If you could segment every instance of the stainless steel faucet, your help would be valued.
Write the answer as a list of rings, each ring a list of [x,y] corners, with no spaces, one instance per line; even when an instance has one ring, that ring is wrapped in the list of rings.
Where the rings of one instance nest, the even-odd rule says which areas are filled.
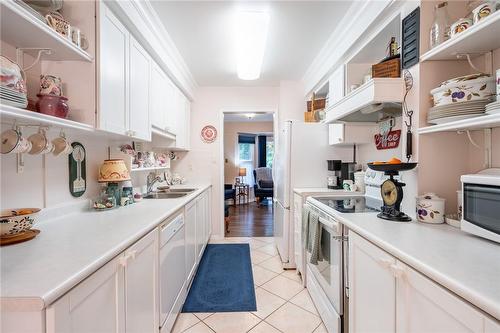
[[[154,172],[150,172],[147,177],[147,191],[146,195],[148,195],[152,192],[152,188],[155,183],[157,182],[161,182],[163,181],[161,177],[156,175],[156,173]]]

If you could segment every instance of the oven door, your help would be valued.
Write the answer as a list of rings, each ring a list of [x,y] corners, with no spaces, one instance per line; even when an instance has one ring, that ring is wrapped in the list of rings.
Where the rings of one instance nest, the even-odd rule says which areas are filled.
[[[496,186],[480,184],[463,183],[463,230],[499,242],[500,242],[500,214],[500,186]]]
[[[307,264],[316,280],[339,315],[343,314],[342,289],[342,227],[338,222],[322,217],[320,220],[321,235],[320,242],[320,254],[319,259],[316,264],[311,263],[311,251],[307,248]]]

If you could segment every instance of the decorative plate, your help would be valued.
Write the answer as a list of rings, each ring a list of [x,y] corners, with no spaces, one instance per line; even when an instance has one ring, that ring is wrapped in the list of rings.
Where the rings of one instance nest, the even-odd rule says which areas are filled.
[[[212,143],[216,140],[217,136],[217,131],[215,127],[211,125],[207,125],[201,130],[201,134],[202,140],[206,143]]]

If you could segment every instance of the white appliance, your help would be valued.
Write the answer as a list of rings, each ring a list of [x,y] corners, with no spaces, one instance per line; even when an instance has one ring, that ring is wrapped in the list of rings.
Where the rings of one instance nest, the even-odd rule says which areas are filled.
[[[284,268],[295,268],[294,247],[294,224],[292,220],[293,214],[291,203],[294,188],[305,187],[326,187],[327,177],[327,159],[339,159],[351,162],[353,153],[351,147],[333,147],[328,144],[328,125],[319,123],[307,123],[295,121],[285,121],[279,130],[273,170],[274,190],[274,235],[278,251]]]
[[[186,295],[186,289],[184,285],[186,280],[185,259],[185,239],[184,216],[182,213],[171,219],[160,226],[160,265],[159,269],[160,307],[160,325],[162,333],[170,332],[181,309]]]
[[[344,280],[343,273],[348,271],[343,265],[348,262],[344,258],[344,253],[346,250],[347,230],[333,217],[314,205],[308,197],[306,204],[310,209],[318,214],[321,229],[320,246],[321,257],[314,263],[311,262],[311,251],[307,249],[307,279],[306,285],[329,333],[338,333],[342,332],[343,322],[347,323],[346,317],[347,305],[347,295],[344,290]]]
[[[481,171],[477,174],[465,175],[461,176],[463,201],[463,215],[461,223],[461,229],[466,232],[494,241],[500,243],[500,168],[494,168]]]

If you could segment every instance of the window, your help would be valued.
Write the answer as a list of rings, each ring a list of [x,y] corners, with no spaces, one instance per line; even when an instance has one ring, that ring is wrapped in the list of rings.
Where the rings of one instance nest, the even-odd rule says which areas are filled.
[[[254,145],[249,143],[239,143],[239,161],[252,161],[253,159],[253,157]]]
[[[274,167],[273,166],[274,152],[274,142],[272,137],[268,137],[267,139],[266,146],[266,166],[270,168]]]

